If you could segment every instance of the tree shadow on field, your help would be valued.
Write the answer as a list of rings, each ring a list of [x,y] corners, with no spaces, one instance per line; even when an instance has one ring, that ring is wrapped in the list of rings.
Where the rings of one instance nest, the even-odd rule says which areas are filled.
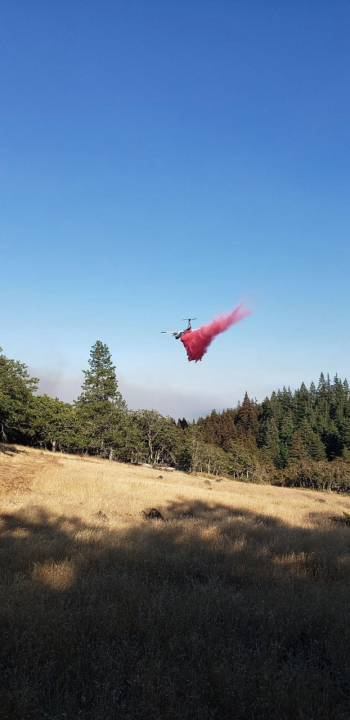
[[[8,444],[0,443],[0,455],[1,453],[5,455],[12,456],[16,454],[26,454],[25,450],[20,450],[14,446]]]
[[[36,507],[1,516],[0,573],[1,580],[0,609],[1,628],[0,659],[2,674],[0,697],[2,719],[49,720],[85,718],[91,720],[175,720],[212,719],[259,720],[345,720],[349,717],[350,683],[349,564],[350,531],[315,517],[313,529],[292,527],[273,517],[215,503],[177,501],[161,509],[168,522],[143,520],[124,531],[109,529],[108,522],[89,524],[76,517],[53,516]]]

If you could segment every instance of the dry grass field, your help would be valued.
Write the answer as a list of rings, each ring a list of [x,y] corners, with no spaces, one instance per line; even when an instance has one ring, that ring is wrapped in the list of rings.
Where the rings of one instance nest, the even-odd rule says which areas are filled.
[[[0,715],[3,720],[76,720],[80,718],[92,720],[223,720],[348,720],[350,716],[350,528],[341,521],[350,509],[350,497],[205,478],[94,459],[43,452],[22,447],[0,446],[1,529],[0,558],[0,668]],[[156,507],[164,519],[147,519],[142,512]]]

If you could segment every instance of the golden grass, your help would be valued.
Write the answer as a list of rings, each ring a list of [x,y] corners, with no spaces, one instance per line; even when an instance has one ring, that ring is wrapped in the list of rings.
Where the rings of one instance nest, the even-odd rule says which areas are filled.
[[[3,671],[0,699],[1,718],[110,720],[117,718],[154,720],[228,718],[346,720],[350,715],[349,640],[350,529],[332,519],[350,511],[350,498],[334,494],[212,480],[207,484],[202,477],[21,448],[0,447],[1,535],[0,556],[0,618],[2,630],[0,661]],[[140,512],[155,507],[163,514],[164,521],[146,521]]]

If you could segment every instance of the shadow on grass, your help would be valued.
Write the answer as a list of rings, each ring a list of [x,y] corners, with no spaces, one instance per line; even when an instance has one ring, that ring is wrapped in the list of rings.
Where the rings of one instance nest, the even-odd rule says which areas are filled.
[[[25,450],[20,450],[14,446],[9,444],[0,443],[0,453],[4,454],[5,455],[12,456],[18,454],[26,454]]]
[[[109,530],[107,525],[88,524],[78,518],[53,517],[38,508],[3,516],[0,551],[1,593],[0,616],[2,632],[0,656],[2,669],[1,718],[111,720],[115,718],[156,720],[225,718],[267,720],[346,720],[349,716],[350,682],[349,566],[350,530],[330,526],[305,529],[291,527],[274,518],[219,504],[197,501],[169,503],[162,511],[169,522],[143,520],[124,531]]]

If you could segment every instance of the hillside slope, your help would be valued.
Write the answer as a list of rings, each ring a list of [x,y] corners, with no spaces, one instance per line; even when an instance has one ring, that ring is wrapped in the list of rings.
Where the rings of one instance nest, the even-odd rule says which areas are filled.
[[[340,521],[350,509],[350,498],[328,493],[245,484],[104,461],[3,445],[0,452],[1,524],[0,567],[0,619],[1,623],[0,662],[5,674],[0,693],[2,718],[84,718],[93,720],[119,718],[162,719],[222,718],[255,719],[315,718],[345,720],[350,706],[349,629],[350,529]],[[164,519],[148,520],[142,512],[156,508]]]

